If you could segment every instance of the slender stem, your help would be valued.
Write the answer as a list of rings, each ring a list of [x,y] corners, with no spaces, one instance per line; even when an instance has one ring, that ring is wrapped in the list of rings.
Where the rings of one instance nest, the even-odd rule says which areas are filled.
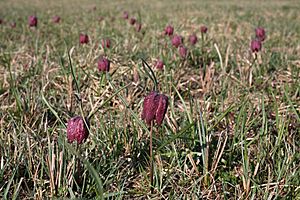
[[[152,195],[154,190],[153,183],[153,156],[152,141],[152,135],[153,125],[153,121],[151,121],[150,132],[150,185],[151,193]]]

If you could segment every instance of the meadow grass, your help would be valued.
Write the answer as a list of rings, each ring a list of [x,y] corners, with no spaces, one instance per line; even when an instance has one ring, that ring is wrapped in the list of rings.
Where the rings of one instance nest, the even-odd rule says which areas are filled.
[[[0,17],[6,22],[0,26],[0,199],[44,199],[48,198],[111,199],[300,199],[300,26],[300,1],[258,1],[198,1],[194,0],[180,1],[90,1],[37,1],[5,0],[0,2]],[[144,97],[155,88],[169,97],[169,107],[162,126],[153,128],[154,192],[150,194],[149,129],[145,122],[140,119]],[[68,119],[77,115],[90,116],[89,139],[81,145],[67,143],[66,126]],[[171,46],[170,39],[162,34],[168,24],[174,25],[175,33],[182,35],[189,52],[188,59],[181,59],[176,49]],[[265,27],[267,36],[261,51],[255,55],[250,52],[250,41],[255,35],[254,29],[259,26]],[[101,74],[97,68],[97,59],[103,54],[112,62],[109,74]],[[143,24],[139,33],[121,15],[125,10]],[[153,73],[142,63],[144,59],[151,69],[156,59],[162,59],[165,64],[163,71],[153,69]],[[28,16],[38,15],[38,28],[28,28]],[[200,40],[194,47],[188,44],[188,36],[195,32]],[[87,33],[90,38],[89,44],[79,45],[79,33]],[[111,38],[111,49],[103,49],[100,41],[104,38]],[[208,26],[208,32],[202,38],[199,29],[202,24]],[[55,14],[61,17],[60,24],[54,24],[51,20]],[[16,21],[16,28],[11,28],[8,23]]]

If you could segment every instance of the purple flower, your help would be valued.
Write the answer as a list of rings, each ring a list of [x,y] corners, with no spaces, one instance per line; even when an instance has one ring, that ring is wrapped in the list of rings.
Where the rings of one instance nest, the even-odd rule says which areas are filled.
[[[98,64],[98,68],[100,72],[108,72],[110,68],[110,62],[107,58],[101,57],[100,59],[99,57]]]
[[[136,31],[139,32],[140,32],[141,28],[142,28],[142,24],[141,23],[137,23],[136,26]]]
[[[261,41],[264,41],[266,37],[265,29],[261,27],[257,27],[255,30],[256,36],[257,39]]]
[[[165,35],[171,36],[172,34],[173,36],[174,28],[170,25],[169,25],[165,27]]]
[[[193,34],[189,36],[189,40],[191,45],[195,45],[197,43],[198,39],[196,35],[197,34]]]
[[[52,19],[53,23],[59,23],[61,19],[59,16],[55,15],[55,17],[54,15]]]
[[[29,16],[28,21],[30,27],[36,27],[38,22],[38,20],[36,16]]]
[[[68,120],[67,127],[67,138],[69,143],[72,143],[73,141],[77,141],[78,144],[84,143],[83,142],[86,138],[87,140],[87,138],[89,134],[87,127],[82,117],[80,116],[76,116]],[[88,123],[87,120],[86,122]]]
[[[187,52],[188,54],[187,48],[185,46],[181,45],[179,48],[179,54],[182,58],[186,58],[187,56]]]
[[[155,63],[155,65],[154,65],[157,69],[162,70],[164,65],[164,62],[162,60],[158,59]]]
[[[156,121],[159,126],[161,125],[167,110],[168,104],[168,97],[162,94],[160,94],[159,97],[158,106],[156,112]]]
[[[143,104],[143,109],[141,117],[143,121],[144,119],[148,125],[151,125],[151,122],[155,119],[157,124],[160,125],[161,125],[167,110],[168,104],[168,97],[162,94],[156,93],[158,92],[153,91],[145,97]]]
[[[203,25],[203,26],[200,27],[201,34],[202,33],[204,34],[207,33],[208,29],[207,27]]]
[[[136,23],[136,19],[133,17],[129,19],[131,20],[128,22],[132,25],[134,25]]]
[[[129,15],[127,11],[124,11],[123,14],[123,19],[128,19],[129,17]]]
[[[259,52],[261,50],[262,46],[261,41],[256,39],[254,40],[252,40],[251,43],[250,47],[251,47],[252,52]]]
[[[174,35],[172,39],[172,45],[176,47],[177,49],[182,43],[182,37],[179,35]]]
[[[111,43],[110,39],[102,39],[101,44],[103,48],[110,48],[111,44]]]
[[[79,37],[80,44],[87,44],[89,42],[89,38],[87,34],[80,34],[80,39]]]

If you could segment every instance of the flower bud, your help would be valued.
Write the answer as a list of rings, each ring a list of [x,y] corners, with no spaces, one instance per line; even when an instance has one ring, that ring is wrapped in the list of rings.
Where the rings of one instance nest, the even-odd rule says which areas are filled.
[[[28,21],[30,27],[36,27],[38,22],[38,20],[36,16],[29,16]]]
[[[171,44],[177,48],[182,44],[182,37],[178,35],[174,35],[171,42],[173,43]]]
[[[89,42],[89,38],[88,35],[84,34],[80,34],[80,39],[79,37],[80,43],[81,44],[87,44]]]
[[[78,145],[79,144],[83,143],[84,140],[86,140],[89,134],[87,127],[82,117],[80,116],[76,116],[68,120],[67,127],[67,138],[69,143],[72,143],[73,141],[77,141]],[[87,120],[86,122],[88,123]]]

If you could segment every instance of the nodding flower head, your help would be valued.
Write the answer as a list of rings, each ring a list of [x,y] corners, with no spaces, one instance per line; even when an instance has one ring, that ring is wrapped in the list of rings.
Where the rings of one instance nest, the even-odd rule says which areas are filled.
[[[255,30],[256,38],[261,41],[264,41],[266,37],[265,29],[261,27],[257,27]]]
[[[89,134],[87,126],[89,126],[89,125],[86,119],[86,123],[88,124],[85,124],[84,119],[80,116],[76,116],[68,120],[67,127],[67,139],[69,143],[71,143],[75,141],[79,144],[83,143],[87,138]]]
[[[188,51],[186,47],[182,45],[179,47],[179,54],[182,58],[186,58],[188,54]]]
[[[102,39],[101,44],[103,48],[110,48],[111,44],[111,43],[110,39]]]
[[[261,41],[256,39],[254,40],[252,40],[251,43],[250,47],[252,52],[259,52],[261,50],[262,46]]]
[[[189,40],[191,45],[195,45],[197,43],[198,39],[196,35],[197,34],[193,34],[189,36]]]
[[[208,29],[207,27],[203,25],[203,26],[200,27],[201,34],[202,33],[204,34],[207,33]]]
[[[160,126],[162,123],[166,113],[168,105],[168,97],[162,94],[160,94],[159,97],[158,106],[156,112],[156,123]]]
[[[123,14],[123,19],[128,19],[129,17],[129,15],[127,11],[124,11]]]
[[[136,23],[136,19],[133,17],[129,19],[131,20],[128,22],[132,25],[134,25]]]
[[[59,16],[55,15],[55,17],[54,15],[52,19],[53,23],[59,23],[61,19]]]
[[[182,44],[182,37],[179,35],[174,35],[171,42],[173,43],[171,44],[177,48]]]
[[[155,67],[160,70],[162,70],[164,65],[164,62],[162,60],[158,59],[155,63]]]
[[[89,38],[87,34],[80,34],[80,39],[79,37],[80,44],[87,44],[89,42]]]
[[[148,125],[151,125],[151,122],[155,120],[158,126],[159,125],[160,126],[161,125],[167,110],[168,106],[168,97],[162,94],[156,93],[158,92],[153,91],[145,97],[143,104],[143,109],[141,117],[144,121],[145,120]]]
[[[172,34],[173,36],[174,28],[170,25],[169,25],[165,27],[165,32],[164,30],[165,35],[171,36]]]
[[[29,16],[28,21],[29,26],[32,27],[36,27],[38,22],[38,21],[37,17],[32,15],[33,16]]]
[[[100,72],[108,72],[110,68],[110,62],[107,58],[103,57],[100,57],[98,61],[98,68]]]

